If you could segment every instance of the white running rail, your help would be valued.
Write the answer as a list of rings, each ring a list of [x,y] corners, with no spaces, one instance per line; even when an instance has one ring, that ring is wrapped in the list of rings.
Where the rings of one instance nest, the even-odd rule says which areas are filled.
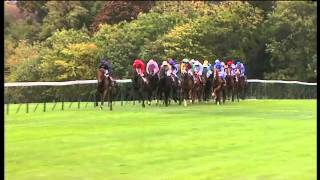
[[[86,84],[93,84],[97,83],[97,80],[75,80],[77,81],[73,81],[55,82],[18,82],[8,83],[4,83],[4,87],[18,87],[37,86],[65,86],[69,85]],[[275,83],[294,84],[299,84],[304,85],[317,86],[317,83],[311,83],[296,81],[292,81],[274,80],[269,80],[251,79],[247,79],[247,82],[267,83]],[[131,79],[124,79],[120,80],[116,80],[117,83],[128,83],[132,82]]]

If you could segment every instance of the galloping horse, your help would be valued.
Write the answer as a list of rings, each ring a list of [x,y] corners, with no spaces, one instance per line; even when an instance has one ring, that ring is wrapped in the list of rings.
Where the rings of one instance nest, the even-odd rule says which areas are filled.
[[[160,69],[160,77],[158,91],[159,99],[162,99],[163,95],[164,97],[165,106],[168,106],[169,102],[169,98],[171,90],[172,85],[172,81],[171,77],[167,75],[166,66],[165,66]]]
[[[212,85],[213,93],[212,92],[213,100],[214,98],[216,104],[221,104],[221,100],[223,87],[223,81],[219,75],[218,71],[215,68],[214,72],[214,76]]]
[[[96,77],[98,81],[97,93],[96,98],[96,104],[94,105],[98,106],[98,97],[100,94],[101,102],[100,109],[102,109],[104,102],[105,97],[107,97],[108,103],[109,108],[110,106],[110,111],[112,111],[112,97],[115,90],[115,83],[110,79],[109,75],[106,75],[106,70],[102,68],[100,68],[97,72]]]
[[[180,97],[179,93],[181,81],[178,79],[179,78],[173,75],[171,75],[172,81],[171,96],[172,98],[176,103],[178,100],[180,105],[181,103],[180,98],[178,97]]]
[[[147,92],[149,88],[149,84],[146,78],[145,80],[136,70],[134,70],[133,75],[132,82],[134,93],[134,95],[138,94],[138,98],[141,102],[142,100],[142,107],[146,107],[145,106],[144,100],[145,102]]]
[[[244,76],[240,76],[240,71],[241,70],[237,69],[236,74],[235,86],[236,96],[239,103],[239,97],[243,100],[245,95],[245,91],[246,85],[245,77]]]
[[[227,67],[229,68],[226,68],[227,75],[226,76],[226,85],[227,95],[228,99],[230,99],[230,95],[233,103],[234,100],[235,88],[235,76],[231,74],[232,69],[230,68],[232,67]]]
[[[194,87],[192,91],[192,101],[195,101],[193,100],[198,99],[199,103],[202,99],[202,97],[204,86],[202,76],[198,75],[196,75],[195,78]]]
[[[191,99],[192,92],[193,86],[194,85],[193,78],[190,74],[186,72],[182,72],[181,75],[181,88],[180,93],[181,91],[180,97],[181,101],[183,98],[184,104],[184,106],[187,106],[187,100],[190,99]]]
[[[147,91],[148,95],[148,102],[149,100],[148,104],[151,105],[151,102],[154,97],[156,97],[158,89],[159,79],[159,74],[157,73],[153,74],[148,74],[147,73],[146,78],[149,83]]]

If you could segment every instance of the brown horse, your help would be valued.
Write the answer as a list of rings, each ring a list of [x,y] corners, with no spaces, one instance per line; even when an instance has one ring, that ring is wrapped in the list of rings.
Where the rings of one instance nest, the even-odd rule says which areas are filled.
[[[228,99],[230,99],[230,95],[231,97],[232,102],[234,101],[235,87],[235,76],[231,74],[232,69],[233,68],[229,67],[227,68],[226,69],[227,74],[226,77],[226,85],[227,95]]]
[[[137,70],[133,70],[133,76],[132,80],[134,100],[137,94],[138,96],[138,100],[141,101],[142,101],[142,107],[145,107],[145,99],[147,99],[148,91],[150,89],[148,80],[144,77],[143,77],[139,74],[138,74]]]
[[[115,82],[113,82],[110,78],[110,76],[105,74],[106,72],[106,70],[102,68],[100,68],[97,72],[96,77],[98,81],[97,93],[96,98],[96,106],[98,106],[98,97],[100,94],[100,98],[101,102],[100,109],[102,109],[104,102],[105,97],[107,97],[108,103],[108,105],[110,109],[111,112],[112,110],[112,97],[115,90]]]
[[[212,96],[216,104],[221,104],[222,93],[223,87],[223,81],[219,75],[218,71],[215,69],[213,73],[214,73],[214,76],[212,86],[213,91]]]
[[[185,72],[183,73],[181,73],[181,84],[180,89],[181,87],[180,93],[181,91],[180,95],[180,99],[184,101],[184,106],[187,106],[187,100],[190,99],[191,99],[192,92],[193,86],[194,85],[193,78],[189,73]]]
[[[199,103],[202,99],[204,88],[204,82],[203,84],[204,80],[203,81],[202,76],[198,75],[193,75],[195,76],[194,79],[194,85],[192,91],[192,101],[193,103],[195,99],[198,99]]]
[[[238,68],[236,72],[235,85],[235,89],[237,101],[239,102],[239,98],[241,98],[243,100],[245,95],[246,81],[244,76],[240,76],[240,71]]]

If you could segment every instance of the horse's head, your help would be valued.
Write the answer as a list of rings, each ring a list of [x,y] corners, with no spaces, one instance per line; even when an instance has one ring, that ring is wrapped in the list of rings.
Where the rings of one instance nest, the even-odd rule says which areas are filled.
[[[105,69],[101,68],[99,69],[98,69],[96,77],[99,83],[103,81],[105,78],[104,73],[105,75]]]
[[[231,67],[229,66],[226,68],[226,72],[227,76],[230,76],[231,74]]]
[[[240,69],[237,68],[236,71],[236,73],[235,73],[237,77],[240,77]]]

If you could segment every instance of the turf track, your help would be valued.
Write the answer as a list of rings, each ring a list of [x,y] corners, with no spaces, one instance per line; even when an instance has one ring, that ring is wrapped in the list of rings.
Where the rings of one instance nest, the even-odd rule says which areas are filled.
[[[205,179],[246,180],[316,180],[316,100],[247,100],[237,103],[228,103],[222,106],[218,106],[210,104],[196,104],[186,107],[175,105],[168,107],[147,106],[144,110],[140,105],[129,104],[121,106],[118,102],[114,107],[114,111],[93,109],[91,102],[86,109],[84,102],[78,110],[76,102],[69,110],[67,103],[63,112],[59,103],[53,112],[51,103],[47,107],[47,112],[42,112],[43,107],[39,106],[35,113],[33,110],[35,105],[30,105],[30,113],[26,114],[23,106],[18,114],[16,111],[17,105],[11,105],[9,115],[5,115],[5,180],[52,180],[88,179],[92,180],[109,179],[115,180],[168,179]]]

